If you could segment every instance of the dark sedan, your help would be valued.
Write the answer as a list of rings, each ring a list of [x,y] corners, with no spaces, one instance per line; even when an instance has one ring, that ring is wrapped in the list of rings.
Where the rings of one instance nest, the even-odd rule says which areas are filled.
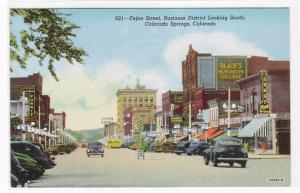
[[[202,155],[205,149],[209,148],[209,146],[207,142],[203,141],[192,141],[190,144],[189,149],[188,147],[186,151],[187,155],[194,155],[192,154],[198,155]]]
[[[180,155],[182,153],[186,153],[186,151],[189,147],[191,142],[189,141],[180,141],[182,142],[178,142],[176,146],[176,150],[174,152],[178,155]]]
[[[228,163],[231,167],[236,163],[240,164],[242,168],[246,168],[246,163],[248,159],[248,155],[247,153],[243,151],[240,140],[236,138],[229,137],[225,137],[212,141],[212,146],[208,149],[204,151],[204,159],[205,165],[208,165],[210,161],[212,162],[214,167],[218,166],[218,163]]]
[[[32,144],[32,143],[25,141],[12,141],[11,144],[11,149],[16,152],[28,155],[38,162],[38,164],[42,166],[45,169],[49,169],[53,167],[53,166],[50,162],[49,164],[48,158],[37,146]]]
[[[99,142],[90,142],[87,144],[87,148],[86,150],[88,158],[91,155],[101,155],[103,158],[104,154],[104,151],[103,144]]]

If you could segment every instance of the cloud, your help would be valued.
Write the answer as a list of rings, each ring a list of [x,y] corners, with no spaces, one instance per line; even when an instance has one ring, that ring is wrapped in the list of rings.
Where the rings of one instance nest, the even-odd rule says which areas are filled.
[[[118,89],[124,88],[127,86],[134,87],[137,78],[140,78],[140,83],[147,87],[145,88],[158,89],[158,102],[161,102],[161,93],[167,90],[169,87],[163,75],[159,71],[158,69],[143,69],[142,71],[138,71],[124,61],[118,60],[113,60],[105,64],[97,65],[100,67],[96,71],[95,76],[90,76],[90,73],[86,71],[85,66],[77,64],[73,66],[67,64],[58,74],[61,80],[58,82],[54,81],[52,77],[48,76],[44,76],[44,89],[43,93],[47,94],[51,96],[51,106],[54,107],[56,112],[65,111],[67,115],[67,127],[76,130],[80,130],[97,128],[101,126],[100,122],[102,116],[112,116],[116,121],[117,109],[117,100],[116,93]]]
[[[180,36],[170,41],[166,47],[164,55],[165,60],[170,71],[177,77],[181,77],[181,62],[184,60],[188,50],[189,44],[191,44],[196,51],[200,53],[210,53],[213,55],[242,55],[251,56],[255,55],[268,56],[268,55],[265,51],[261,49],[256,47],[255,45],[240,38],[236,34],[229,32],[222,32],[218,32],[206,33],[192,33]]]

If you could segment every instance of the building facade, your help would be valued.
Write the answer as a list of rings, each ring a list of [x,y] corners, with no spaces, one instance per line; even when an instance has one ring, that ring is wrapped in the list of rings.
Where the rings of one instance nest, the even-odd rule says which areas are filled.
[[[241,90],[241,103],[245,108],[245,112],[241,114],[242,129],[240,133],[240,137],[243,138],[253,145],[256,150],[262,150],[262,144],[265,143],[268,151],[275,153],[290,153],[290,82],[289,69],[281,70],[273,69],[271,70],[262,70],[259,72],[237,82]]]
[[[162,109],[163,121],[163,125],[171,134],[172,132],[172,130],[180,128],[183,121],[182,112],[183,114],[183,92],[181,91],[172,91],[170,90],[162,94]]]
[[[156,96],[157,90],[155,89],[146,89],[144,85],[140,85],[138,80],[135,88],[132,89],[128,87],[124,89],[119,89],[116,94],[117,94],[117,126],[118,130],[117,131],[119,136],[123,136],[125,133],[126,125],[124,113],[126,108],[128,107],[132,107],[133,114],[132,121],[132,126],[133,130],[136,130],[137,122],[139,119],[143,119],[145,124],[150,124],[152,123],[154,119],[154,115],[156,111]]]

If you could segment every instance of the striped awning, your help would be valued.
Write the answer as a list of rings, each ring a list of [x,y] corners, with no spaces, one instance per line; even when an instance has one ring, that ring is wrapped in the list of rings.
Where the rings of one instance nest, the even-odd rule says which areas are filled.
[[[248,137],[252,137],[255,135],[259,137],[268,137],[272,136],[272,122],[270,117],[256,117],[249,123],[239,132],[238,137],[244,138]]]

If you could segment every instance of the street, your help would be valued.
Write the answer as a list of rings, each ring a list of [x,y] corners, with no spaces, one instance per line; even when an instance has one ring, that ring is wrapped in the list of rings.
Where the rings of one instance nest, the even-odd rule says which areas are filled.
[[[104,157],[94,155],[88,158],[84,148],[78,148],[70,154],[57,155],[55,160],[57,164],[53,169],[47,170],[43,176],[30,184],[30,187],[218,187],[225,186],[223,187],[263,186],[290,186],[290,158],[280,159],[250,159],[244,169],[237,164],[231,169],[228,164],[219,164],[219,167],[213,167],[212,164],[205,166],[203,161],[203,157],[197,156],[178,155],[171,153],[165,153],[145,152],[145,160],[137,160],[137,152],[129,149],[105,149],[105,153]]]

